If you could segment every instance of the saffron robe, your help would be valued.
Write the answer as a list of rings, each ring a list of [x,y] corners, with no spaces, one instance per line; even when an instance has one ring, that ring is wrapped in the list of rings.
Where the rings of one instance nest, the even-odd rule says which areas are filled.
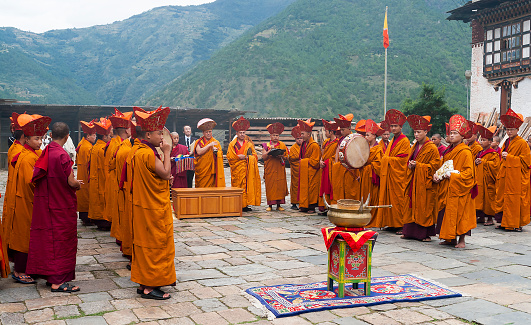
[[[338,143],[338,137],[331,142],[329,138],[325,140],[322,145],[322,150],[321,159],[325,165],[325,167],[319,170],[320,178],[319,203],[317,204],[321,207],[324,207],[323,194],[326,195],[326,200],[330,205],[333,198],[333,187],[331,182],[332,178],[332,168]]]
[[[439,238],[449,241],[453,240],[458,236],[466,234],[472,229],[476,228],[476,218],[475,203],[471,193],[476,184],[475,180],[474,163],[470,148],[465,143],[460,143],[455,148],[450,146],[444,154],[442,163],[453,159],[454,170],[459,171],[459,174],[452,172],[450,178],[444,178],[438,185],[438,213],[444,209],[444,214],[442,218],[442,223],[436,226],[440,229]]]
[[[131,187],[132,167],[132,158],[140,146],[141,140],[135,138],[134,143],[131,148],[127,145],[122,145],[117,153],[117,164],[120,164],[121,168],[120,179],[120,194],[118,198],[120,215],[120,223],[121,247],[123,255],[132,256],[133,243],[132,224],[132,191]]]
[[[6,219],[6,213],[13,214],[14,212],[14,206],[15,200],[14,196],[15,192],[11,188],[14,182],[13,179],[14,171],[15,167],[12,163],[13,158],[19,154],[20,154],[24,147],[17,139],[10,147],[8,150],[8,161],[7,159],[8,167],[8,178],[6,184],[6,189],[4,197],[4,202],[2,212],[2,220]]]
[[[369,157],[367,161],[364,166],[360,170],[360,176],[361,180],[360,187],[360,198],[365,202],[370,193],[370,199],[369,204],[372,206],[378,205],[379,188],[380,180],[379,176],[381,167],[381,158],[383,154],[382,146],[377,144],[370,148],[370,152]],[[371,222],[365,227],[373,227],[372,222],[375,218],[377,209],[373,209],[371,212],[372,217]]]
[[[316,143],[311,137],[308,141],[303,143],[300,149],[299,158],[299,179],[298,194],[300,207],[305,208],[310,208],[310,206],[317,206],[318,202],[320,185],[320,166],[321,150],[317,142]]]
[[[110,140],[104,151],[104,162],[106,179],[105,184],[105,204],[103,216],[104,220],[111,222],[113,221],[113,217],[118,214],[117,199],[118,184],[116,172],[116,167],[115,154],[118,149],[118,147],[123,141],[119,135]],[[113,233],[113,228],[111,225],[111,237],[116,238],[116,226]]]
[[[171,165],[171,173],[173,177],[173,181],[171,187],[174,188],[188,188],[187,181],[187,170],[177,173],[176,161],[172,158]],[[187,155],[189,154],[188,150],[186,146],[181,144],[177,144],[172,150],[169,157],[176,157],[180,155]]]
[[[513,140],[507,139],[504,144],[502,150],[508,153],[506,159],[502,159],[497,178],[496,191],[496,213],[503,213],[501,223],[501,227],[506,228],[517,228],[529,224],[530,220],[530,174],[529,169],[531,165],[531,156],[530,149],[526,141],[518,135]]]
[[[297,188],[299,183],[299,161],[300,147],[296,142],[289,150],[288,160],[290,165],[290,200],[291,204],[298,204],[299,202],[298,196],[298,192]]]
[[[389,140],[386,144],[383,140],[384,139],[381,139],[378,144],[381,146],[382,146],[382,150],[384,153],[387,149],[388,144],[389,146]]]
[[[175,254],[175,249],[173,229],[173,218],[169,195],[169,181],[161,178],[155,173],[155,160],[160,159],[155,152],[155,148],[142,140],[131,159],[132,169],[131,181],[132,189],[132,211],[133,249],[131,269],[131,281],[148,286],[155,287],[171,285],[176,282],[176,275],[174,262]]]
[[[437,205],[437,184],[433,182],[433,176],[441,165],[439,150],[433,142],[427,139],[425,143],[419,148],[418,143],[411,147],[408,160],[416,161],[416,165],[414,169],[407,169],[406,207],[403,222],[406,224],[414,223],[419,226],[426,228],[432,226],[436,223],[438,214]]]
[[[14,209],[7,213],[3,222],[3,239],[7,248],[24,253],[28,253],[30,237],[30,231],[33,209],[34,189],[35,185],[31,181],[35,164],[42,150],[35,150],[25,144],[23,149],[18,155],[14,157],[11,163],[15,165],[13,179],[13,186],[10,187],[14,195]]]
[[[89,193],[89,218],[95,220],[104,220],[105,196],[105,186],[106,178],[104,164],[104,152],[106,143],[100,139],[98,139],[92,148],[90,158],[90,170]]]
[[[76,149],[77,180],[82,180],[85,184],[81,184],[81,188],[77,192],[77,212],[89,212],[89,169],[90,153],[93,146],[89,141],[83,138],[79,143]]]
[[[34,206],[31,227],[27,266],[26,273],[49,276],[68,275],[62,278],[65,282],[75,279],[75,273],[77,246],[77,201],[75,189],[68,185],[68,176],[73,173],[72,167],[73,163],[67,152],[56,142],[51,142],[44,150],[35,165],[32,181],[35,185],[34,196]]]
[[[241,146],[237,138],[229,143],[227,154],[227,158],[231,169],[231,187],[243,188],[242,208],[251,205],[256,206],[260,206],[261,202],[261,182],[258,167],[257,155],[253,143],[247,140]],[[239,154],[247,156],[242,160],[238,157]]]
[[[406,197],[407,177],[407,167],[410,145],[408,138],[401,133],[398,137],[394,136],[382,157],[381,162],[379,200],[379,205],[392,205],[392,208],[386,208],[378,209],[375,218],[375,227],[402,227],[404,223],[404,215],[407,203]]]
[[[267,155],[264,161],[264,177],[265,183],[267,204],[269,205],[285,203],[285,198],[288,194],[287,181],[284,162],[288,157],[288,150],[285,144],[281,140],[273,146],[276,148],[282,149],[285,151],[283,156],[274,157]],[[265,144],[268,151],[273,148],[271,142]]]
[[[482,159],[482,163],[478,165],[475,164],[476,180],[478,187],[478,194],[475,200],[475,204],[476,210],[480,210],[484,212],[485,215],[494,216],[496,212],[496,180],[500,167],[501,162],[500,161],[499,154],[493,149],[490,148],[477,154],[476,158]]]
[[[331,178],[332,182],[332,186],[333,198],[332,203],[334,203],[338,200],[343,199],[350,199],[359,200],[360,196],[359,189],[360,188],[359,184],[360,178],[359,171],[355,169],[348,169],[340,163],[338,156],[338,149],[336,149],[336,152],[333,165],[332,166],[332,176]],[[344,138],[344,137],[338,138],[338,147]]]
[[[475,143],[468,144],[471,150],[473,158],[475,159],[475,158],[479,152],[481,152],[483,149],[480,144],[476,141],[473,142]]]
[[[208,142],[204,137],[202,137],[195,142],[194,151],[195,161],[195,188],[214,187],[225,187],[225,181],[223,161],[223,154],[222,149],[218,142],[215,147],[218,149],[216,156],[212,148],[202,155],[198,155],[196,150],[198,146],[202,148],[211,143],[218,140],[212,137]]]

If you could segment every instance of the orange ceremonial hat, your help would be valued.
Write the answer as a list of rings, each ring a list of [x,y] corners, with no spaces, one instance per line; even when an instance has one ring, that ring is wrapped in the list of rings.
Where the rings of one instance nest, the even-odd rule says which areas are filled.
[[[488,128],[486,128],[483,126],[479,124],[478,126],[477,124],[477,130],[481,137],[481,138],[488,139],[492,139],[496,130],[496,126],[494,125]]]
[[[271,134],[281,134],[284,130],[284,125],[278,122],[274,122],[276,123],[270,124],[267,127],[268,132]]]
[[[13,112],[11,117],[10,118],[11,122],[13,125],[15,130],[22,130],[21,126],[31,121],[36,118],[42,116],[40,115],[30,115],[25,113],[21,114],[20,114]]]
[[[31,115],[32,119],[24,124],[20,126],[25,136],[43,136],[48,130],[48,126],[51,122],[51,118],[46,116],[36,115]]]
[[[95,134],[96,132],[94,121],[87,122],[83,121],[80,121],[81,126],[84,133],[87,134]]]
[[[324,126],[324,130],[335,131],[339,128],[337,123],[335,121],[331,122],[328,121],[324,119],[322,119],[322,122]]]
[[[217,124],[215,121],[209,118],[204,118],[200,120],[197,125],[197,128],[202,131],[212,130]]]
[[[505,115],[500,116],[500,119],[503,125],[507,128],[514,128],[518,129],[523,124],[524,120],[522,114],[518,114],[513,111],[510,107]]]
[[[112,116],[108,117],[112,124],[113,128],[130,128],[132,115],[133,115],[133,112],[129,112],[123,113],[119,111],[119,110],[115,108],[115,112]]]
[[[403,126],[407,119],[405,115],[401,112],[395,109],[391,109],[386,112],[385,117],[385,121],[390,125],[398,125]]]
[[[301,131],[310,132],[312,132],[313,127],[315,124],[315,122],[311,122],[311,118],[305,121],[303,120],[298,120],[298,125]]]
[[[427,132],[429,132],[431,128],[431,123],[430,125],[431,118],[432,117],[428,116],[410,115],[407,117],[407,121],[413,130],[424,130]]]
[[[296,138],[300,138],[302,136],[301,134],[301,130],[298,124],[297,126],[293,127],[291,131],[291,133],[292,137],[296,139]]]
[[[232,123],[232,127],[237,131],[245,131],[249,129],[250,127],[250,122],[242,116],[240,118]]]
[[[384,133],[385,129],[384,131],[377,123],[376,124],[373,120],[369,119],[367,119],[365,125],[365,132],[369,132],[376,135],[376,136],[380,136]]]
[[[465,138],[467,139],[471,137],[472,136],[475,125],[475,123],[469,121],[464,118],[463,116],[459,115],[454,115],[450,118],[449,123],[449,131],[456,131],[460,134]]]
[[[101,117],[99,121],[94,121],[95,129],[96,133],[102,135],[106,135],[110,133],[112,129],[112,125],[110,121],[106,118]]]
[[[386,120],[384,120],[380,122],[380,127],[385,131],[390,131],[390,126]]]
[[[359,133],[365,133],[366,131],[366,120],[362,120],[358,121],[355,127],[355,131]]]
[[[334,121],[338,124],[339,128],[350,128],[353,118],[353,114],[348,114],[344,116],[340,114],[338,114],[339,116],[339,118],[334,118]]]
[[[142,130],[147,132],[158,131],[163,130],[167,119],[170,113],[170,108],[168,107],[164,108],[160,107],[153,111],[149,111],[145,113],[140,111],[136,111],[135,115],[137,119],[137,123],[141,128]]]

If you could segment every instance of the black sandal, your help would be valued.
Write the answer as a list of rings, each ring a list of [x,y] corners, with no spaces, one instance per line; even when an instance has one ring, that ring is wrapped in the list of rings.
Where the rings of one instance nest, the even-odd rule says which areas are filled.
[[[514,228],[513,231],[516,232],[522,232],[522,227],[517,227],[519,228]]]
[[[51,288],[51,292],[62,292],[69,293],[76,292],[80,291],[80,288],[74,289],[77,286],[71,285],[67,282],[66,282],[62,284],[61,284],[57,289]]]
[[[165,293],[161,290],[157,288],[155,288],[150,292],[147,294],[146,294],[142,292],[141,297],[145,299],[164,300],[171,298],[171,296],[165,297],[164,296]]]
[[[12,272],[11,276],[14,280],[20,283],[25,284],[33,284],[37,282],[34,279],[27,275],[17,276],[13,273]]]

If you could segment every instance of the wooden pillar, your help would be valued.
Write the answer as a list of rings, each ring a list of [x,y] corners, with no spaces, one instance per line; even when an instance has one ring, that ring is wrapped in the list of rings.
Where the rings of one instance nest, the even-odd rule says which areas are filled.
[[[507,109],[511,107],[512,84],[512,82],[505,80],[501,83],[500,110],[500,115],[503,115],[507,113]]]

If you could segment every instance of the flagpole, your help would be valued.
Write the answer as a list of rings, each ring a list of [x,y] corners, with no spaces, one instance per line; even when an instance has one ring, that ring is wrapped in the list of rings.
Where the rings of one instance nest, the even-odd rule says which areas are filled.
[[[384,82],[384,117],[385,119],[387,100],[387,47],[385,47],[385,63]],[[388,8],[386,5],[385,17],[387,17],[387,12]]]

